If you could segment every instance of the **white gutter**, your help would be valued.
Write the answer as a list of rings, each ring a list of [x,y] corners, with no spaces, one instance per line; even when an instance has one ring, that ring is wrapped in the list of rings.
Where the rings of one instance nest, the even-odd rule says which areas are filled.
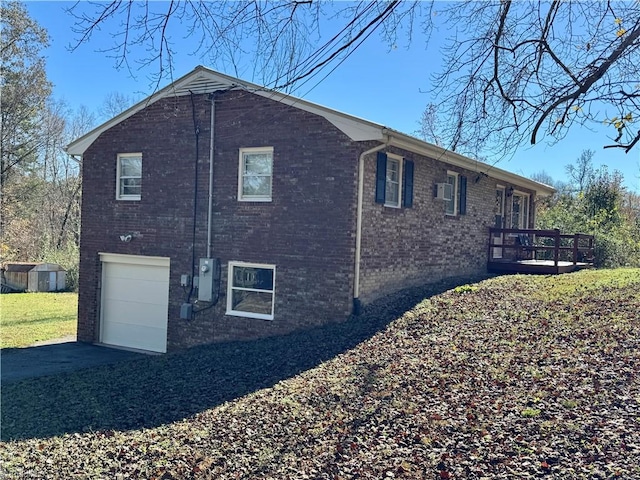
[[[211,258],[212,232],[213,199],[214,165],[214,148],[215,132],[214,128],[215,114],[215,91],[210,94],[211,111],[210,120],[210,141],[209,164],[209,191],[208,206],[207,229],[207,239],[206,258]]]
[[[486,173],[492,178],[533,190],[538,195],[545,196],[549,196],[556,192],[554,188],[513,173],[488,164],[483,162],[474,160],[438,146],[427,143],[413,137],[391,130],[385,128],[383,132],[388,139],[388,143],[400,148],[416,153],[456,166],[469,170]]]
[[[366,156],[379,151],[387,147],[387,143],[386,142],[361,153],[359,157],[358,170],[357,214],[356,225],[356,244],[355,259],[354,282],[354,291],[353,295],[355,308],[359,296],[360,280],[361,243],[362,239],[362,214],[363,206],[364,184],[364,160]]]

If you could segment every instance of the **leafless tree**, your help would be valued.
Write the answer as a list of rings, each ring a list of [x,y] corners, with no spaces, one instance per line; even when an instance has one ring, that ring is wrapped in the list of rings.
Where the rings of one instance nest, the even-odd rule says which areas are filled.
[[[173,78],[174,38],[186,36],[193,40],[193,53],[211,64],[244,78],[250,78],[272,88],[288,91],[336,66],[376,30],[392,42],[395,38],[396,27],[408,18],[413,25],[414,11],[419,2],[321,2],[309,0],[274,0],[199,2],[189,0],[162,2],[128,2],[114,0],[110,2],[78,2],[67,11],[75,17],[77,40],[74,48],[88,41],[103,28],[111,33],[114,43],[103,51],[115,59],[117,68],[126,68],[133,73],[141,66],[156,65],[154,79],[156,88],[162,80]],[[333,19],[335,25],[328,27],[323,20]]]
[[[239,76],[251,78],[273,88],[292,91],[311,81],[319,82],[375,32],[394,45],[401,33],[410,42],[415,28],[422,28],[427,35],[447,37],[443,53],[443,69],[432,81],[438,117],[444,119],[442,133],[436,136],[446,146],[462,153],[481,152],[493,158],[511,154],[520,144],[562,139],[572,127],[606,124],[612,133],[605,146],[632,150],[640,141],[640,56],[640,2],[633,0],[619,2],[555,0],[549,2],[496,0],[433,3],[406,1],[376,2],[258,1],[200,2],[173,0],[165,3],[116,1],[93,4],[93,12],[78,6],[70,10],[76,17],[78,44],[86,42],[102,26],[113,34],[114,44],[108,51],[117,58],[117,65],[133,68],[132,58],[144,65],[157,63],[157,82],[173,76],[172,66],[175,28],[185,29],[194,41],[194,51],[207,58],[212,66],[233,71]],[[134,57],[135,48],[151,54]]]
[[[588,149],[583,151],[574,164],[567,165],[565,169],[570,181],[573,191],[579,193],[584,192],[596,174],[596,170],[593,164],[594,151]]]
[[[531,174],[529,178],[533,180],[550,186],[554,186],[556,182],[550,174],[544,170]]]
[[[43,137],[47,139],[35,152],[35,159],[28,173],[20,171],[14,172],[10,182],[3,187],[3,220],[4,228],[1,238],[4,257],[16,260],[43,260],[59,251],[68,251],[77,247],[79,240],[81,184],[81,171],[79,160],[68,155],[63,149],[69,142],[95,125],[92,115],[86,115],[86,109],[80,108],[78,112],[72,112],[64,102],[50,99],[47,103],[46,111],[42,113],[41,125]]]
[[[546,135],[551,141],[563,138],[571,127],[578,125],[606,124],[611,127],[612,137],[609,147],[619,147],[629,152],[640,139],[638,120],[640,113],[640,2],[591,2],[573,1],[529,2],[492,1],[455,3],[448,6],[441,12],[453,33],[444,51],[444,70],[434,80],[434,89],[442,115],[452,119],[449,130],[452,149],[456,149],[459,138],[472,138],[497,153],[510,152],[527,140],[533,145]]]
[[[108,120],[118,115],[133,105],[136,101],[134,97],[118,91],[112,91],[106,95],[102,105],[98,110],[98,114],[103,121]]]
[[[445,146],[441,137],[441,132],[440,123],[437,114],[437,108],[435,104],[429,103],[425,109],[420,120],[420,127],[416,134],[424,140],[438,146],[443,147]]]

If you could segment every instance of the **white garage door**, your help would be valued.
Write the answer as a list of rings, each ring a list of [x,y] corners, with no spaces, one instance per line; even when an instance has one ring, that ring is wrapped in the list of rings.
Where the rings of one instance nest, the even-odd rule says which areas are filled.
[[[166,353],[169,286],[170,258],[100,253],[102,265],[102,288],[100,338],[101,343],[156,352]]]

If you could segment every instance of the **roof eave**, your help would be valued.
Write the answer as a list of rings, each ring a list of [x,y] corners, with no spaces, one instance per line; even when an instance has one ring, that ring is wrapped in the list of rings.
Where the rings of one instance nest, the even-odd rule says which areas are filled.
[[[535,191],[537,195],[544,196],[549,196],[556,192],[554,188],[508,171],[499,168],[464,156],[435,145],[422,141],[414,137],[389,129],[385,129],[384,134],[389,136],[390,143],[398,147],[442,161],[449,164],[488,175],[492,178]]]
[[[381,130],[384,126],[347,114],[283,93],[267,89],[255,84],[237,79],[202,66],[197,66],[195,69],[157,92],[92,130],[68,145],[66,151],[71,155],[82,156],[92,143],[105,131],[123,121],[164,97],[172,94],[183,95],[188,84],[204,77],[215,80],[216,88],[211,86],[197,89],[195,93],[210,93],[222,86],[227,89],[242,88],[260,96],[322,116],[339,129],[354,141],[377,140],[382,140]]]
[[[76,156],[82,156],[92,143],[105,131],[142,110],[162,98],[168,93],[189,81],[205,67],[198,66],[193,70],[167,86],[161,89],[154,94],[137,103],[121,113],[105,122],[79,138],[68,144],[65,150],[68,154]]]
[[[196,89],[196,93],[210,93],[222,87],[227,89],[242,88],[255,94],[323,117],[346,135],[353,141],[386,141],[401,148],[467,169],[487,174],[494,178],[535,191],[537,195],[550,196],[556,191],[551,187],[510,172],[464,156],[372,122],[283,93],[267,89],[255,84],[237,79],[202,66],[197,66],[195,69],[74,141],[67,146],[66,151],[71,155],[82,156],[90,146],[102,133],[168,95],[184,95],[192,93],[192,87]]]

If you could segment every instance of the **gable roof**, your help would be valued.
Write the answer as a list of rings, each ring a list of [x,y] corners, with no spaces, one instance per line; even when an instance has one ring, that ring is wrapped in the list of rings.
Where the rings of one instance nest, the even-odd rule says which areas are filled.
[[[241,89],[255,94],[323,117],[346,135],[353,141],[377,141],[388,144],[474,171],[485,173],[496,179],[517,184],[535,191],[540,195],[550,195],[556,190],[551,187],[473,159],[461,155],[376,123],[334,110],[296,97],[279,92],[217,72],[204,66],[197,66],[194,70],[185,75],[79,138],[70,143],[65,150],[71,155],[82,156],[94,141],[104,132],[161,99],[169,97],[210,93],[221,90],[236,90]]]

